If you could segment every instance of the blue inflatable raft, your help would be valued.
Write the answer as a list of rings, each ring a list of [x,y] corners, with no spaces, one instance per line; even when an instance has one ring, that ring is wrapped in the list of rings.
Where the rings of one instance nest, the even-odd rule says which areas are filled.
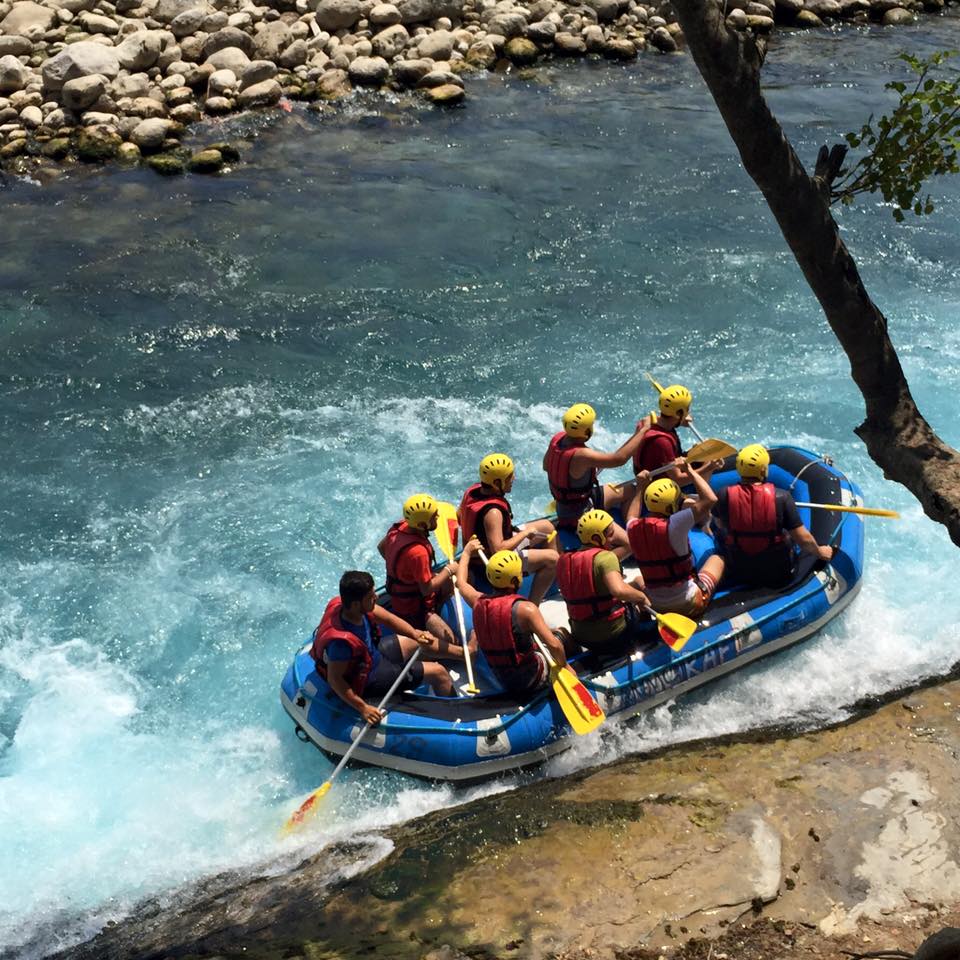
[[[650,642],[616,660],[585,653],[570,659],[608,716],[608,723],[622,720],[811,636],[849,605],[860,587],[863,558],[863,522],[856,514],[800,507],[801,518],[819,543],[836,545],[839,551],[828,566],[801,554],[793,581],[780,590],[744,588],[724,583],[692,638],[678,653],[659,642],[651,620]],[[383,722],[368,733],[354,754],[356,760],[432,779],[465,781],[489,777],[508,770],[538,763],[570,746],[574,735],[548,687],[524,703],[505,695],[479,653],[475,669],[480,696],[437,697],[425,686],[396,695]],[[315,670],[309,640],[297,653],[281,684],[281,701],[300,735],[331,755],[342,755],[364,728],[358,715],[337,697]],[[826,459],[797,447],[771,448],[770,481],[791,492],[796,501],[845,506],[862,505],[860,490]],[[540,608],[551,627],[567,625],[566,608],[558,593],[549,595]],[[699,566],[714,550],[712,537],[695,530],[690,539]],[[716,490],[737,480],[732,459],[711,480]],[[456,634],[455,614],[449,601],[441,612]],[[564,532],[565,546],[575,548],[575,538]],[[462,672],[462,663],[450,663],[452,673]],[[470,630],[470,609],[464,604],[464,613]],[[632,575],[627,561],[624,575]]]

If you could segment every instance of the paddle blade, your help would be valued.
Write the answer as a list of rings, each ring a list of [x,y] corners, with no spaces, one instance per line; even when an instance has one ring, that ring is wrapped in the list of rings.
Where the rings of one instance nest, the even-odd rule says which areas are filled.
[[[282,834],[286,835],[299,828],[308,819],[315,814],[320,800],[329,792],[332,781],[328,780],[313,792],[290,817],[282,829]]]
[[[737,453],[736,448],[724,441],[713,438],[707,438],[690,449],[686,454],[686,459],[690,462],[704,462],[724,459]]]
[[[672,613],[655,614],[658,624],[658,631],[664,642],[675,651],[680,651],[685,645],[697,628],[696,622],[679,614]]]
[[[664,389],[661,384],[660,384],[653,378],[649,372],[645,372],[644,375],[646,378],[658,393],[663,393]]]
[[[576,734],[583,735],[595,730],[605,719],[605,714],[585,686],[568,666],[552,670],[552,683],[553,691],[568,723]]]
[[[455,507],[450,502],[439,502],[438,507],[438,523],[435,534],[438,545],[449,561],[453,561],[455,555],[459,529],[459,524]]]
[[[545,510],[546,514],[552,514],[556,513],[557,508],[557,504],[555,500],[552,500],[547,503]]]

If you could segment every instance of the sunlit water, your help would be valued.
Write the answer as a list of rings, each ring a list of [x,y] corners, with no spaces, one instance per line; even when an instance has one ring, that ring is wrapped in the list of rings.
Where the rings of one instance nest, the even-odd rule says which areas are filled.
[[[649,56],[631,65],[556,65],[529,83],[510,76],[471,80],[469,107],[451,112],[356,104],[346,116],[297,113],[231,123],[256,139],[230,177],[163,180],[140,170],[72,179],[45,189],[12,180],[1,190],[2,482],[0,565],[0,952],[35,957],[89,935],[139,901],[224,869],[278,871],[295,862],[296,848],[277,843],[276,828],[297,800],[331,769],[317,750],[300,745],[278,703],[278,679],[348,566],[383,571],[374,547],[409,492],[457,498],[486,451],[507,450],[518,462],[517,515],[540,513],[548,497],[538,461],[564,407],[585,398],[600,410],[599,446],[615,445],[653,401],[640,371],[692,386],[701,428],[734,442],[790,440],[831,455],[863,488],[868,503],[902,510],[902,523],[869,522],[864,592],[847,613],[807,645],[614,732],[584,739],[544,771],[551,775],[673,742],[777,723],[825,724],[858,699],[945,671],[960,655],[956,597],[936,585],[955,562],[956,549],[901,488],[885,482],[852,432],[863,412],[846,363],[686,57]],[[936,216],[897,227],[886,208],[868,200],[841,220],[870,292],[885,311],[920,406],[947,441],[957,444],[960,180],[933,184]],[[896,51],[957,46],[957,19],[926,19],[919,28],[783,35],[764,68],[771,100],[806,162],[881,105]],[[429,786],[387,771],[352,770],[343,777],[312,832],[298,841],[307,849],[487,792]]]

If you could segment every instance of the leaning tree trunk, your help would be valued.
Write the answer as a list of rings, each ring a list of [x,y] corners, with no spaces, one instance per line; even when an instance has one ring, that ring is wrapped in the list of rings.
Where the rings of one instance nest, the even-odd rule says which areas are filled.
[[[886,318],[868,296],[851,255],[841,239],[829,205],[830,184],[839,166],[837,151],[822,150],[814,177],[808,175],[760,91],[763,50],[751,34],[727,28],[718,0],[672,0],[691,52],[739,151],[744,166],[764,196],[829,323],[849,359],[852,376],[864,397],[867,419],[855,430],[886,477],[904,485],[920,501],[927,516],[946,526],[954,543],[960,546],[960,454],[938,438],[916,406],[888,331]]]

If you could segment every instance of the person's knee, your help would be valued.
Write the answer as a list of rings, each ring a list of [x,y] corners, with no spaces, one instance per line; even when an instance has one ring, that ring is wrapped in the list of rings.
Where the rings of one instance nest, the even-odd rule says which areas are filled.
[[[452,685],[452,681],[449,673],[446,668],[439,664],[435,663],[424,664],[424,676],[428,684],[437,691],[447,691],[451,689]]]

